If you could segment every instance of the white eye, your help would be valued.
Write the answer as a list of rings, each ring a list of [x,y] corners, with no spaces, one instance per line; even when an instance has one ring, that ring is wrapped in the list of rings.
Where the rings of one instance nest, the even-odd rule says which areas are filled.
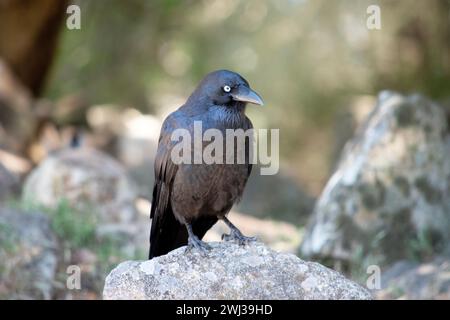
[[[228,93],[229,92],[231,91],[231,87],[227,85],[223,87],[223,90]]]

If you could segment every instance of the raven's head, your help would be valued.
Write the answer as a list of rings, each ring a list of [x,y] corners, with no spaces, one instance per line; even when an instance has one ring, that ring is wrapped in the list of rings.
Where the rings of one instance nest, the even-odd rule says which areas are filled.
[[[228,70],[217,70],[219,71],[214,71],[205,76],[195,91],[195,95],[205,97],[215,105],[225,106],[229,107],[240,106],[250,103],[259,105],[263,105],[262,98],[254,91],[250,87],[247,81],[243,77],[236,73]]]

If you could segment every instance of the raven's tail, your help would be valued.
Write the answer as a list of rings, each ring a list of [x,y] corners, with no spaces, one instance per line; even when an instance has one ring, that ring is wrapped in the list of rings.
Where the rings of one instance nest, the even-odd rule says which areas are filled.
[[[188,234],[185,226],[179,223],[175,218],[172,212],[171,208],[167,208],[162,219],[152,219],[152,222],[150,238],[149,260],[157,256],[163,255],[175,249],[185,245],[188,243]]]
[[[166,254],[175,249],[188,244],[188,235],[186,227],[178,222],[174,216],[171,207],[169,206],[164,213],[164,219],[160,220],[153,219],[151,228],[150,241],[149,259]],[[193,222],[193,230],[195,235],[201,240],[206,233],[217,221],[217,217],[212,216],[210,217],[202,217]]]
[[[188,243],[188,234],[185,226],[179,223],[174,216],[170,202],[170,192],[165,187],[163,183],[155,183],[153,191],[153,196],[150,216],[152,219],[150,237],[149,259],[158,256],[163,255],[171,251]]]
[[[177,248],[184,246],[188,244],[188,233],[186,227],[178,221],[173,213],[170,201],[170,192],[163,182],[157,182],[153,188],[152,208],[150,212],[150,217],[152,220],[152,224],[150,232],[150,242],[149,259],[163,255]],[[192,228],[196,236],[201,240],[205,234],[217,221],[217,216],[203,216],[195,220],[192,224]]]
[[[163,255],[175,249],[188,244],[188,233],[186,227],[179,222],[175,217],[170,202],[170,193],[163,183],[155,183],[153,191],[153,196],[150,216],[152,219],[150,237],[150,242],[149,259],[158,256]],[[216,216],[204,216],[195,220],[192,224],[194,234],[201,240],[205,234],[218,220]]]

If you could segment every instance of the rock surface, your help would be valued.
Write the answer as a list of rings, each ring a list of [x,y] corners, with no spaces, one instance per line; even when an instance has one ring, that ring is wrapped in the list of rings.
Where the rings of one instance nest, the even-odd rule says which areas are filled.
[[[257,242],[251,244],[245,247],[241,247],[234,243],[210,243],[212,250],[205,255],[195,250],[186,252],[186,247],[179,248],[166,255],[146,261],[127,261],[122,263],[113,270],[106,279],[103,294],[103,299],[371,299],[371,295],[366,289],[351,281],[334,271],[316,263],[302,261],[293,254],[278,253]]]
[[[53,283],[56,273],[57,267],[57,240],[51,229],[48,217],[44,214],[37,212],[25,213],[14,209],[0,208],[0,299],[4,298],[13,299],[49,299],[52,297]]]
[[[443,299],[447,300],[450,299],[450,259],[447,257],[436,257],[433,261],[426,263],[422,263],[407,261],[401,261],[394,264],[393,266],[382,272],[381,283],[381,290],[373,292],[378,299]]]
[[[71,148],[61,150],[52,154],[42,161],[37,168],[32,171],[25,181],[22,198],[26,201],[36,202],[53,208],[63,199],[67,200],[70,205],[82,210],[89,210],[94,212],[99,216],[99,221],[107,230],[109,223],[115,227],[121,223],[128,223],[136,219],[136,212],[134,204],[136,197],[134,190],[122,166],[108,155],[90,148]]]
[[[380,93],[378,104],[358,131],[353,139],[347,143],[336,170],[330,179],[316,204],[312,218],[306,230],[300,250],[300,256],[355,262],[361,264],[361,257],[371,256],[371,261],[380,264],[391,263],[420,253],[421,250],[438,250],[441,246],[449,243],[450,233],[450,144],[449,126],[444,109],[419,95],[405,96],[389,92]]]

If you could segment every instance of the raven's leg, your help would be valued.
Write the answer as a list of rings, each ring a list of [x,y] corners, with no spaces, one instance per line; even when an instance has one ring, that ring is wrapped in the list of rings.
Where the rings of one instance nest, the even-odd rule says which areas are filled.
[[[207,253],[205,252],[211,248],[206,243],[202,241],[194,234],[191,223],[186,222],[185,225],[187,229],[188,233],[188,249],[196,248],[197,249],[204,253]]]
[[[222,240],[229,241],[235,240],[241,245],[247,244],[247,243],[252,241],[256,241],[258,239],[255,237],[249,237],[245,236],[241,233],[239,229],[230,222],[227,217],[224,216],[220,218],[227,224],[227,225],[230,229],[230,234],[223,234],[222,236]]]

